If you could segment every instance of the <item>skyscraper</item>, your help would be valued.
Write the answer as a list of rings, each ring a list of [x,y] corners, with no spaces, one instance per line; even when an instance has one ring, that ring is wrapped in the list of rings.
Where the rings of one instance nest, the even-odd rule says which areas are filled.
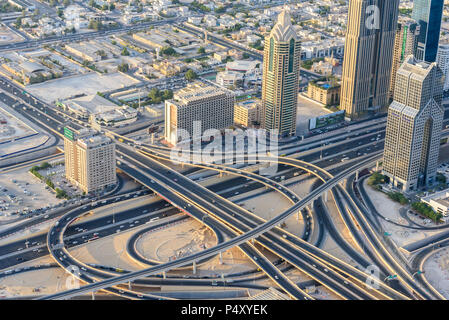
[[[396,32],[394,48],[392,67],[390,83],[390,99],[392,99],[394,95],[395,79],[397,71],[404,60],[407,57],[414,54],[416,50],[417,44],[420,28],[419,24],[415,21],[409,18],[400,18],[398,24]]]
[[[417,49],[415,55],[417,59],[429,62],[435,62],[436,60],[439,42],[443,8],[444,4],[444,0],[414,0],[414,4],[412,18],[420,24],[420,32]]]
[[[435,181],[439,152],[440,138],[444,113],[442,106],[442,95],[443,77],[442,72],[435,62],[431,63],[420,61],[409,55],[397,73],[394,100],[390,106],[388,112],[383,164],[383,173],[390,178],[391,184],[404,191],[416,190],[421,187],[432,185]]]
[[[265,37],[264,48],[263,78],[262,91],[262,127],[269,131],[274,130],[278,130],[280,136],[295,135],[296,127],[298,89],[300,78],[300,42],[296,33],[291,23],[291,19],[289,14],[285,9],[279,14],[277,23],[273,28],[269,36]]]
[[[437,63],[440,68],[444,74],[445,78],[443,89],[445,91],[449,90],[449,44],[440,44],[437,56]]]
[[[345,110],[347,115],[353,118],[357,117],[370,110],[374,111],[381,110],[387,107],[389,99],[390,82],[393,50],[397,23],[399,0],[349,0],[348,19],[345,42],[345,50],[342,74],[341,109]]]

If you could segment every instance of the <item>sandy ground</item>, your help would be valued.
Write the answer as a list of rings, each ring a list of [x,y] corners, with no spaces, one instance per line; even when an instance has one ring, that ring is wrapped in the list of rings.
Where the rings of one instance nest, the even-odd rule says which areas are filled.
[[[283,212],[293,205],[285,196],[284,196],[277,192],[273,191],[247,200],[243,202],[237,201],[245,209],[249,210],[265,220],[270,220]],[[285,220],[286,225],[285,230],[301,237],[304,229],[304,223],[302,215],[299,215],[299,221],[298,219],[298,215],[294,214]],[[289,187],[290,189],[295,192],[298,196],[300,198],[304,197],[307,193],[310,186],[307,182],[305,183],[299,183]],[[260,190],[252,192],[255,193],[261,192]],[[235,201],[236,197],[231,199]],[[247,197],[247,194],[243,195]]]
[[[444,248],[436,252],[429,257],[424,264],[423,268],[425,272],[425,276],[431,285],[443,295],[447,299],[449,299],[449,248]]]
[[[170,261],[199,252],[203,249],[211,247],[217,244],[216,237],[211,230],[197,221],[192,219],[188,219],[180,222],[175,226],[168,226],[156,231],[151,231],[145,234],[137,241],[136,246],[138,252],[148,259],[153,261],[164,262]]]
[[[0,142],[11,139],[14,139],[31,134],[37,132],[18,119],[14,117],[4,109],[0,108],[0,120],[6,120],[7,124],[0,124]]]
[[[297,124],[296,129],[299,136],[308,132],[309,124],[309,119],[314,118],[318,116],[329,114],[329,112],[319,103],[314,102],[308,99],[307,99],[300,95],[298,95],[297,119]]]
[[[122,233],[116,234],[96,240],[85,245],[78,246],[69,250],[74,258],[79,260],[84,263],[100,264],[109,266],[113,266],[124,269],[134,271],[138,270],[142,268],[139,264],[133,261],[128,255],[126,251],[126,246],[128,238],[137,231],[148,225],[143,226],[131,229]]]
[[[48,294],[65,289],[65,285],[67,277],[69,274],[60,268],[51,268],[49,269],[45,269],[22,272],[18,274],[0,278],[0,297],[8,297],[34,295],[38,293],[32,292],[35,287],[40,289],[40,294]],[[8,269],[21,269],[32,266],[43,265],[50,263],[54,263],[54,261],[49,255],[41,258],[20,264]]]
[[[325,203],[328,209],[328,211],[337,229],[342,237],[355,249],[362,253],[363,253],[362,249],[358,245],[351,234],[339,212],[337,207],[332,197],[331,192],[328,195],[328,201]],[[342,250],[336,245],[334,240],[330,236],[326,235],[324,243],[322,247],[325,251],[344,261],[349,263],[354,266],[359,264],[351,258]]]
[[[366,179],[364,183],[367,193],[380,214],[394,222],[406,225],[410,224],[406,220],[406,219],[400,216],[399,210],[405,207],[396,202],[392,201],[386,194],[375,190],[368,185]],[[441,231],[428,231],[411,229],[397,226],[382,219],[380,220],[385,230],[390,233],[392,238],[396,243],[400,247],[407,245],[416,241],[424,239]]]
[[[51,103],[58,99],[62,100],[78,94],[92,95],[101,92],[120,88],[126,86],[137,84],[139,81],[130,78],[119,73],[98,74],[94,72],[85,74],[53,80],[27,86],[27,90],[34,95],[49,103]]]
[[[5,44],[9,44],[21,41],[25,40],[24,39],[23,37],[16,33],[11,31],[10,29],[4,26],[0,26],[0,43],[1,45]]]

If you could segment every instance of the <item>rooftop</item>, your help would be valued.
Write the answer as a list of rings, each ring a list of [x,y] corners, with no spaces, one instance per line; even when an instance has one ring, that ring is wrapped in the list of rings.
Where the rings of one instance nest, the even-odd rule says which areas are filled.
[[[170,101],[175,101],[179,103],[186,104],[190,103],[207,98],[211,98],[219,96],[224,94],[228,95],[232,94],[231,92],[217,87],[213,86],[200,82],[196,82],[191,84],[175,93],[173,99]]]

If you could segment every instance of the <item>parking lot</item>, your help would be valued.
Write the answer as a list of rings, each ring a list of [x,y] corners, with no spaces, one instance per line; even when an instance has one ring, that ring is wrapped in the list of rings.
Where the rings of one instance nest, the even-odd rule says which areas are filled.
[[[66,191],[67,195],[71,198],[82,195],[82,191],[75,186],[72,185],[65,177],[65,167],[64,162],[53,163],[51,167],[44,169],[38,171],[43,177],[48,178],[52,181],[55,187],[60,189]]]
[[[7,220],[12,217],[37,209],[49,206],[56,206],[64,201],[64,199],[57,199],[54,193],[46,187],[45,183],[41,182],[30,173],[28,171],[31,167],[24,167],[19,169],[0,174],[0,220]]]

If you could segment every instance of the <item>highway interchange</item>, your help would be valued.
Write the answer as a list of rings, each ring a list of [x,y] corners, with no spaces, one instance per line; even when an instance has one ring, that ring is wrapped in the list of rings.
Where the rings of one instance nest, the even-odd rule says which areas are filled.
[[[381,157],[385,126],[385,117],[354,124],[329,132],[329,137],[311,136],[304,140],[281,144],[278,151],[279,157],[258,157],[260,162],[278,161],[278,171],[274,176],[264,177],[248,170],[243,163],[237,166],[203,163],[189,168],[180,173],[167,166],[170,154],[160,146],[144,145],[126,137],[108,133],[116,138],[118,167],[127,175],[141,184],[143,189],[122,193],[121,185],[98,198],[85,198],[82,203],[73,203],[52,212],[40,213],[25,221],[0,233],[0,238],[7,237],[20,231],[47,221],[55,221],[49,232],[33,236],[24,241],[17,241],[1,247],[0,276],[9,274],[15,265],[51,254],[59,266],[69,270],[74,265],[79,267],[78,278],[87,284],[75,289],[39,298],[44,299],[65,299],[100,290],[130,299],[171,299],[171,297],[154,294],[143,294],[133,290],[130,284],[151,285],[156,282],[191,285],[216,285],[218,280],[229,286],[250,287],[248,275],[235,275],[237,281],[229,282],[219,278],[197,279],[170,278],[166,272],[182,267],[195,267],[204,261],[221,255],[227,249],[238,246],[259,269],[250,276],[268,277],[283,291],[294,299],[314,299],[301,284],[292,282],[284,272],[295,268],[307,275],[314,283],[324,286],[343,299],[444,299],[422,276],[418,282],[413,278],[414,269],[405,265],[398,257],[397,248],[383,238],[375,210],[353,175],[367,168],[372,168]],[[167,218],[184,219],[189,215],[212,229],[217,237],[217,245],[187,257],[165,263],[152,263],[141,258],[140,262],[146,266],[141,270],[132,272],[110,267],[88,265],[72,257],[67,249],[96,239],[110,236],[150,222],[146,231],[168,222],[158,222]],[[64,125],[69,124],[77,129],[86,124],[46,104],[4,78],[0,80],[0,100],[31,121],[56,137],[55,145],[60,144]],[[260,190],[259,194],[276,191],[286,197],[292,204],[288,210],[267,221],[227,199],[238,193],[240,197],[255,190]],[[82,222],[77,220],[95,209],[125,200],[150,196],[157,193],[162,199],[149,205]],[[353,248],[340,234],[328,213],[322,198],[332,197],[354,239],[365,254]],[[339,245],[362,269],[333,257],[320,248],[323,232],[328,233]],[[288,184],[279,182],[297,177],[304,179],[315,176],[318,180],[308,195],[301,199],[288,189]],[[279,226],[288,216],[302,214],[307,225],[301,237],[287,232]],[[212,175],[225,174],[233,177],[229,180],[206,188],[189,176],[206,171]],[[377,289],[367,288],[365,284],[372,277],[364,270],[372,264],[377,265],[382,273]],[[261,248],[265,248],[279,258],[273,262],[268,259]],[[138,254],[133,251],[135,240],[128,242],[128,251],[138,260]],[[311,231],[321,233],[316,243],[310,243]],[[395,274],[398,278],[385,284],[382,278]],[[0,169],[11,171],[22,164]],[[449,118],[449,112],[446,108],[445,119]]]

